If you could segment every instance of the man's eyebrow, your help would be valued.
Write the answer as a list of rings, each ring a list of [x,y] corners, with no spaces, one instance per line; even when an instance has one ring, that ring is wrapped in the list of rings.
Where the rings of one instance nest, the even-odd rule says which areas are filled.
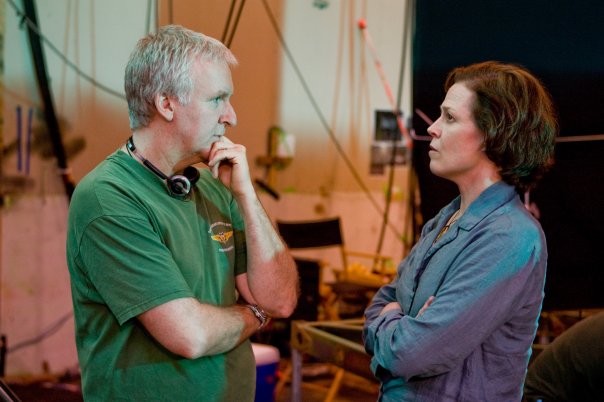
[[[212,96],[215,97],[228,97],[232,95],[233,94],[229,91],[225,90],[219,90]]]

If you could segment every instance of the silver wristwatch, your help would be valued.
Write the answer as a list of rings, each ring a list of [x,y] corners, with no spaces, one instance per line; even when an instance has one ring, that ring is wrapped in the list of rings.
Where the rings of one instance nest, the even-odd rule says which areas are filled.
[[[268,316],[266,312],[256,305],[246,304],[245,306],[249,308],[254,314],[259,321],[261,326],[257,329],[260,329],[264,327],[270,321],[270,317]]]

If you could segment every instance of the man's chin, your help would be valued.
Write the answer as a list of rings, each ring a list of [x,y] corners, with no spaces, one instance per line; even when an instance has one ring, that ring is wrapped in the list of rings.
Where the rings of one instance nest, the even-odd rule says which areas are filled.
[[[181,171],[188,166],[195,165],[201,163],[207,164],[209,154],[209,150],[205,151],[201,151],[190,155],[186,157],[179,161],[175,167],[174,171]]]

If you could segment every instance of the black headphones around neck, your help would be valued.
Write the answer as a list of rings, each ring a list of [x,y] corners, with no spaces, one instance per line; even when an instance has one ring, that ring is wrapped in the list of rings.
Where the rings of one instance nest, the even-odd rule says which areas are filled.
[[[185,168],[182,175],[178,174],[168,177],[149,161],[138,152],[133,142],[132,136],[130,137],[126,144],[128,150],[135,156],[151,171],[165,181],[170,194],[178,198],[184,198],[191,192],[192,188],[199,179],[200,175],[198,169],[192,166],[189,166]]]

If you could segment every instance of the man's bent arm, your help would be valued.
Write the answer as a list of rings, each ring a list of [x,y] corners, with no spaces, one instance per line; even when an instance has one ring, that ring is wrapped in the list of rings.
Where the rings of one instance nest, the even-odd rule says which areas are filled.
[[[252,296],[256,303],[270,315],[277,317],[287,317],[292,313],[296,305],[298,297],[298,275],[295,263],[262,206],[254,189],[250,176],[245,147],[239,144],[234,144],[228,138],[223,137],[222,141],[213,143],[209,156],[208,166],[217,172],[217,177],[231,192],[235,198],[244,220],[247,248],[247,282]]]
[[[260,326],[260,322],[247,306],[237,305],[226,307],[220,307],[201,303],[193,298],[181,298],[164,303],[141,314],[137,317],[150,334],[163,346],[171,352],[190,359],[223,353],[232,349],[255,333]]]
[[[254,192],[248,195],[236,197],[244,219],[247,247],[247,280],[251,294],[258,305],[262,307],[270,316],[283,317],[290,316],[296,305],[298,297],[298,275],[295,262],[274,227]]]

